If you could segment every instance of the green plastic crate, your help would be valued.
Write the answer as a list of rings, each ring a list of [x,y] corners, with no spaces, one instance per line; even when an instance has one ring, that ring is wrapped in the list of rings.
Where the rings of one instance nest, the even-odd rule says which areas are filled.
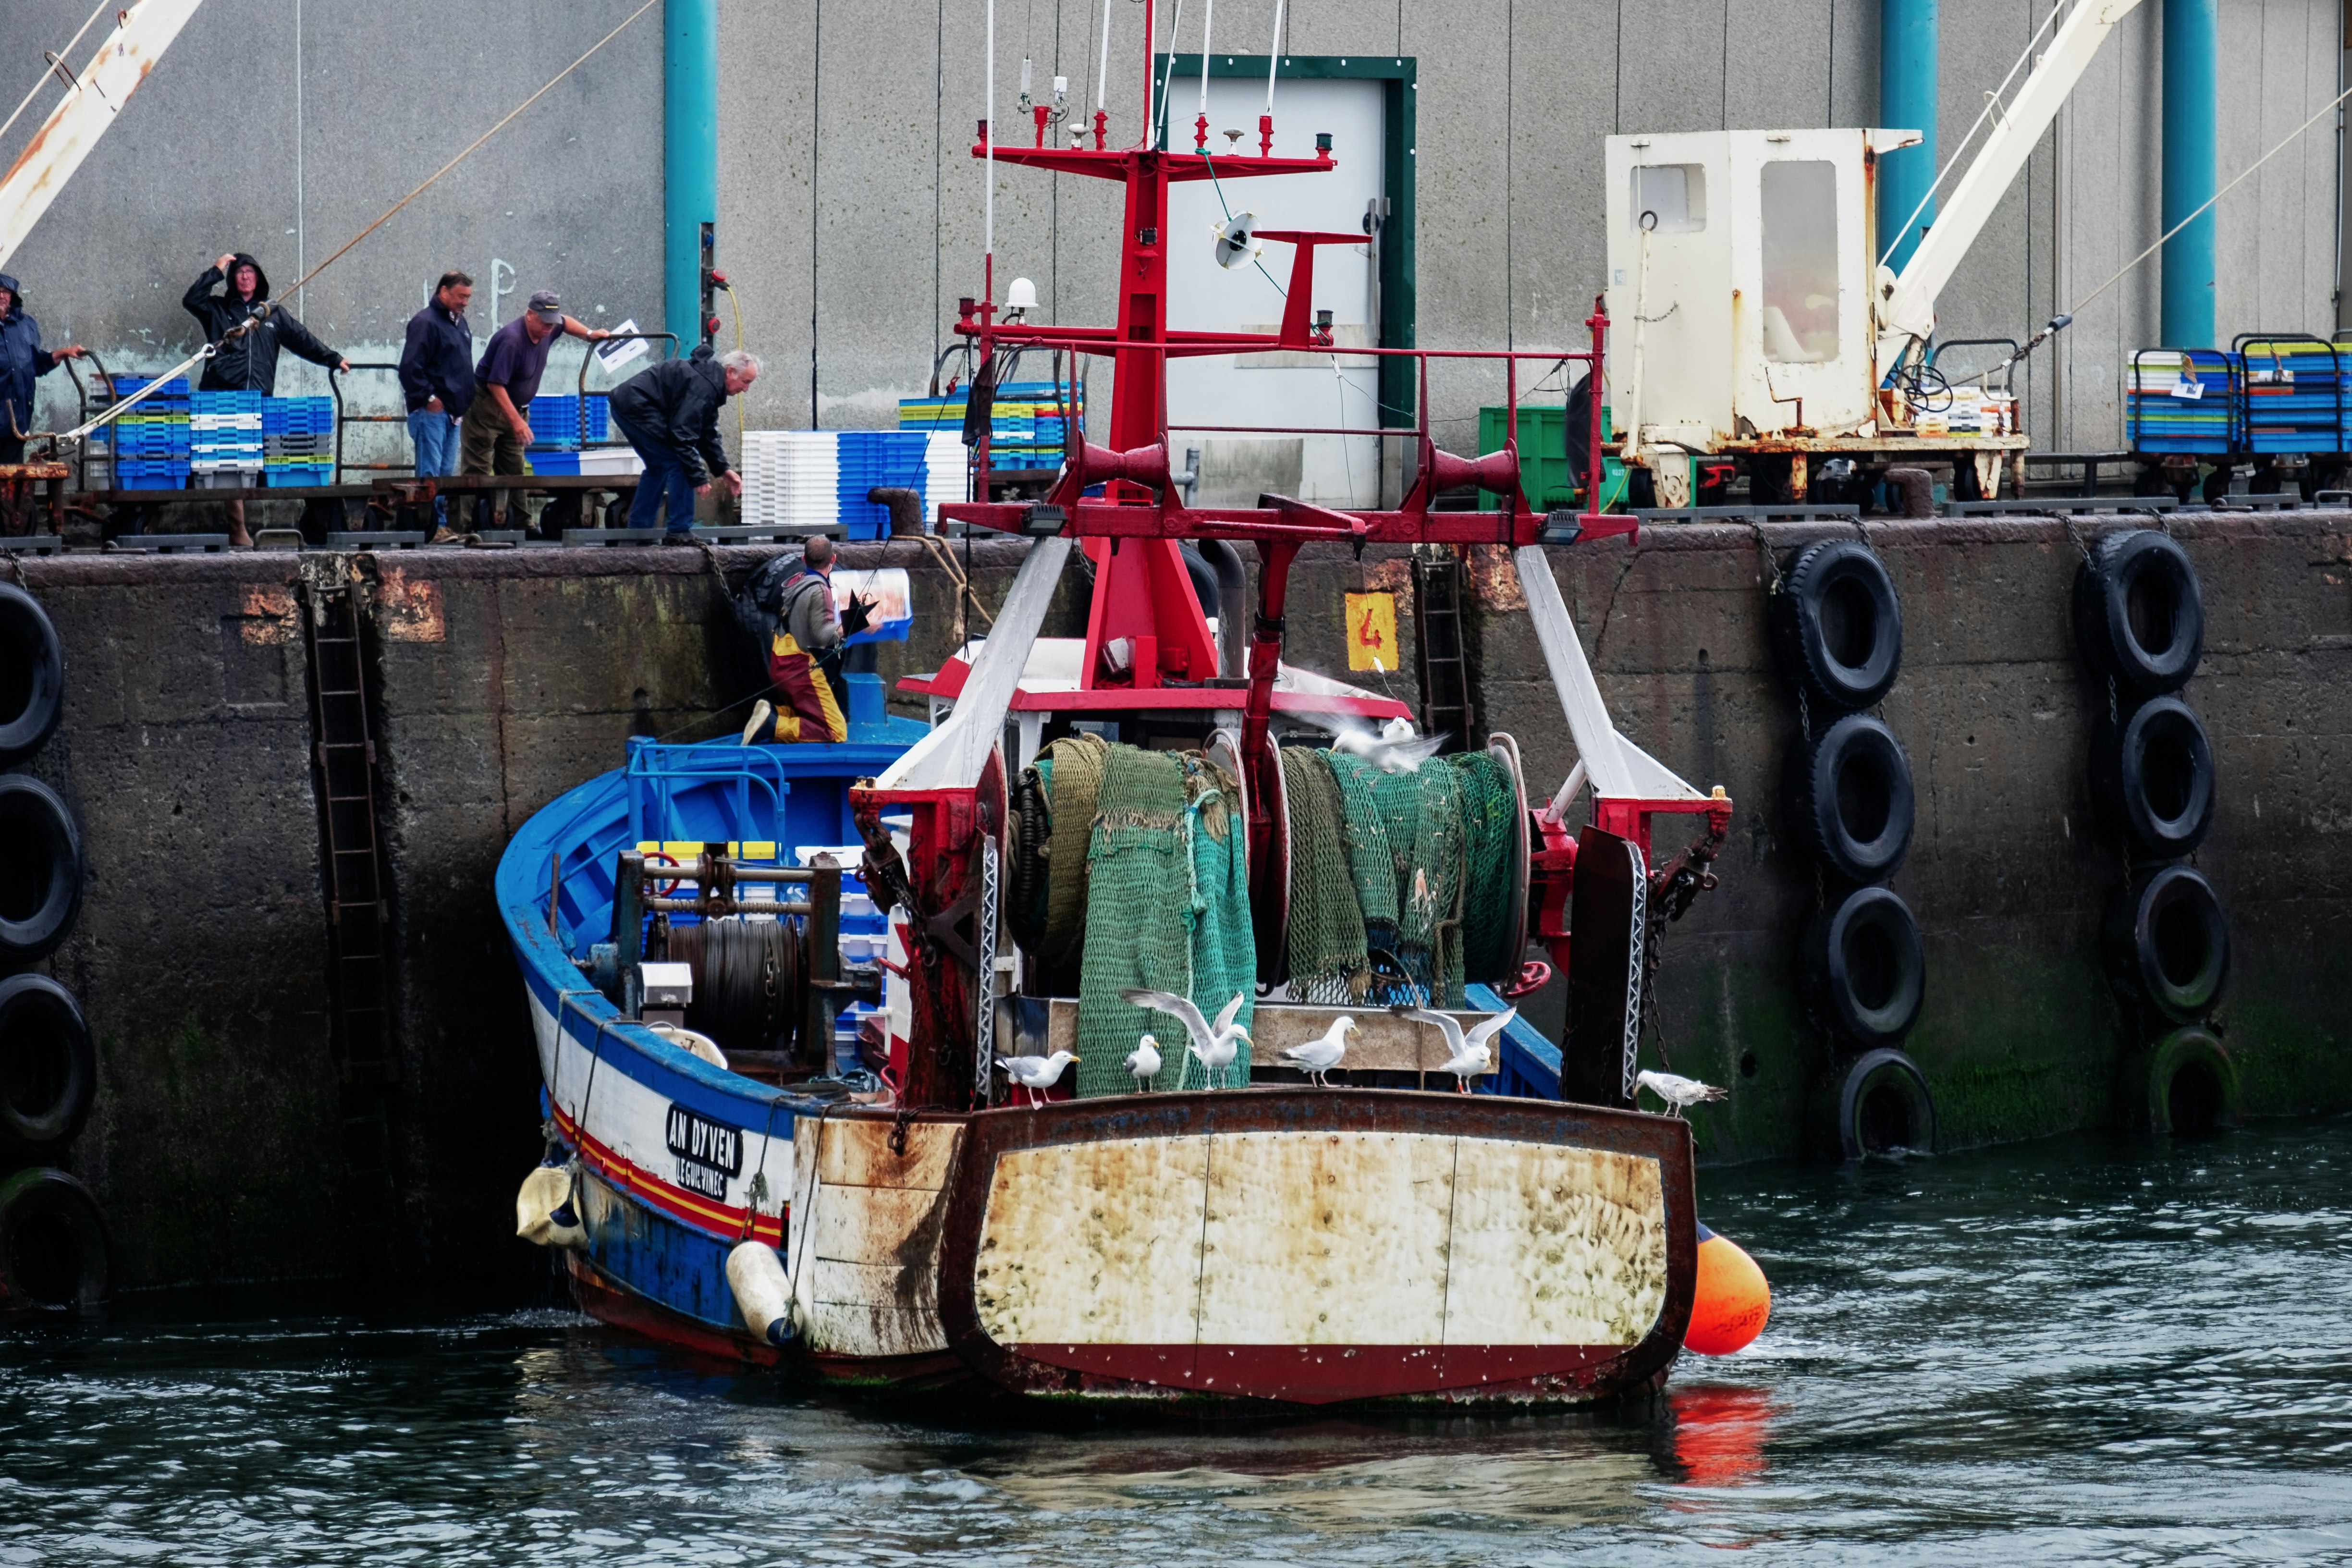
[[[1517,437],[1523,483],[1531,510],[1539,512],[1578,506],[1579,501],[1565,452],[1565,407],[1539,405],[1518,409]],[[1625,476],[1622,459],[1603,452],[1602,510],[1621,509],[1624,505]],[[1484,455],[1502,449],[1507,427],[1507,410],[1498,405],[1480,410],[1480,453]],[[1494,492],[1481,490],[1478,510],[1500,510],[1503,499]],[[1610,410],[1604,404],[1601,413],[1604,430],[1612,428]]]

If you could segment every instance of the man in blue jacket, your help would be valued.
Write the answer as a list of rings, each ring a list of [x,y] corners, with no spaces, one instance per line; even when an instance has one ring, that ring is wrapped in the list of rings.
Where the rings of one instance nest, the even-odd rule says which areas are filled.
[[[730,466],[718,429],[718,415],[727,397],[739,395],[755,381],[762,367],[758,357],[740,349],[716,358],[705,344],[685,358],[664,361],[636,374],[610,395],[609,412],[614,424],[646,465],[636,489],[630,519],[631,527],[649,530],[667,500],[666,543],[690,542],[696,495],[709,492],[716,475],[736,497],[741,495],[741,479]]]
[[[36,378],[47,374],[60,362],[81,356],[85,352],[79,344],[68,344],[51,352],[42,348],[37,322],[24,312],[22,289],[15,277],[0,272],[0,466],[22,463],[26,436],[33,430]]]
[[[184,308],[202,324],[207,342],[216,346],[216,353],[205,363],[197,391],[247,391],[273,395],[280,346],[314,363],[349,373],[349,360],[320,340],[289,311],[270,299],[269,280],[251,254],[226,252],[193,283],[183,298]],[[242,547],[251,543],[242,500],[225,502],[232,543]]]
[[[461,271],[449,271],[441,276],[431,303],[410,319],[397,369],[415,455],[415,472],[419,479],[456,474],[459,458],[458,423],[472,402],[476,387],[471,328],[465,313],[473,289],[471,277]],[[436,498],[436,519],[446,526],[446,498]]]

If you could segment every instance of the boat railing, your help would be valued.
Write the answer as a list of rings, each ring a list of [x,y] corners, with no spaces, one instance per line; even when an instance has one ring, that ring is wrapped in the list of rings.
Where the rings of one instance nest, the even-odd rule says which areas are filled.
[[[636,736],[630,741],[626,776],[629,819],[633,844],[656,843],[708,836],[691,829],[679,807],[681,795],[718,791],[731,803],[730,839],[740,843],[759,842],[754,824],[766,823],[765,836],[778,857],[790,852],[782,841],[786,834],[785,803],[792,788],[783,759],[767,748],[666,744]]]

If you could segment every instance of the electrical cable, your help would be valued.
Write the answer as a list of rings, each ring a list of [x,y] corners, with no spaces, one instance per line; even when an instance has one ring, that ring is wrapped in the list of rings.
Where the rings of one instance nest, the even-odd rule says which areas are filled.
[[[115,0],[102,0],[63,47],[45,62],[45,68],[25,97],[5,122],[0,122],[0,137],[4,137],[48,81],[98,17],[112,7]],[[68,96],[79,89],[79,76],[75,76],[68,87]]]

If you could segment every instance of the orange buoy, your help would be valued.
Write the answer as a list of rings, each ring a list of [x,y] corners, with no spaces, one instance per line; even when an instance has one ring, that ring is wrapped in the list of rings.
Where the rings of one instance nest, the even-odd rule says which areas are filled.
[[[1769,1285],[1759,1265],[1737,1245],[1699,1224],[1696,1279],[1691,1318],[1685,1340],[1685,1348],[1708,1355],[1727,1355],[1746,1347],[1760,1334],[1769,1318],[1771,1303]]]

